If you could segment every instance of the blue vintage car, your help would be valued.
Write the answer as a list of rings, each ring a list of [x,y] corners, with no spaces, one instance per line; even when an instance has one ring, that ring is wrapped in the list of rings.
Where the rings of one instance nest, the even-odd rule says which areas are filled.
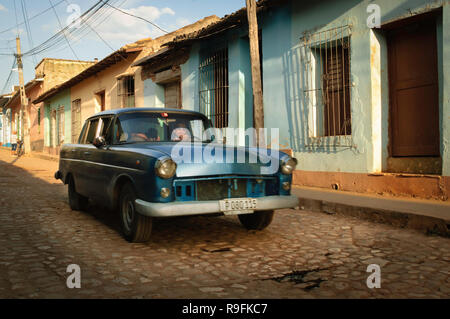
[[[292,208],[298,206],[298,198],[290,194],[292,175],[298,161],[281,152],[276,156],[263,149],[227,146],[215,136],[210,120],[202,113],[175,109],[130,108],[102,112],[87,119],[82,130],[77,144],[64,144],[60,152],[59,170],[55,174],[55,178],[60,179],[68,186],[69,203],[72,210],[85,210],[89,199],[118,212],[124,237],[131,242],[144,242],[150,239],[153,218],[213,214],[238,215],[240,222],[248,229],[261,230],[270,225],[275,209]]]

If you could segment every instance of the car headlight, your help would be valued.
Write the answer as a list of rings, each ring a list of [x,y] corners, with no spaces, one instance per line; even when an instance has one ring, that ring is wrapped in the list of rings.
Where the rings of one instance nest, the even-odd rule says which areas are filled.
[[[291,175],[296,168],[297,164],[297,160],[295,158],[291,158],[281,164],[281,170],[283,174],[287,175]]]
[[[168,179],[174,176],[176,172],[177,165],[172,159],[168,158],[164,159],[162,159],[157,161],[155,166],[156,174],[160,177],[166,179]]]

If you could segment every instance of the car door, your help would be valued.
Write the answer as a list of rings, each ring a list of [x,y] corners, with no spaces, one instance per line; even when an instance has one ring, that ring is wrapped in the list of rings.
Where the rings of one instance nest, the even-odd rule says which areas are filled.
[[[95,196],[95,198],[101,201],[108,201],[109,188],[111,185],[111,181],[117,172],[112,159],[113,155],[110,149],[111,143],[111,136],[110,132],[114,116],[108,115],[110,116],[104,116],[99,119],[97,136],[105,137],[106,145],[99,147],[95,147],[91,152],[91,161],[95,163],[95,175],[91,177],[92,183],[96,189],[92,191]]]
[[[97,172],[97,164],[94,159],[96,147],[92,144],[98,133],[100,118],[89,119],[87,128],[85,133],[78,148],[77,154],[79,165],[79,169],[77,170],[76,185],[77,191],[84,196],[91,198],[95,197],[96,192],[95,175]]]

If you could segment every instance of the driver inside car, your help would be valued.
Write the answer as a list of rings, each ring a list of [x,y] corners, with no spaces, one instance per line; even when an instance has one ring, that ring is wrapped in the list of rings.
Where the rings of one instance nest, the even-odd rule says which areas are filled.
[[[131,142],[137,142],[150,141],[146,133],[146,130],[139,127],[136,127],[131,133],[128,141]]]
[[[173,141],[190,141],[191,139],[191,135],[189,131],[184,123],[178,123],[177,125],[176,123],[176,128],[172,130],[171,139]]]

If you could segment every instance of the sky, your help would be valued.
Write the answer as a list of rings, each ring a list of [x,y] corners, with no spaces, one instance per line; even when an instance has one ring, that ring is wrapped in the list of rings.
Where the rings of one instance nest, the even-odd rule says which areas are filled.
[[[15,49],[15,39],[18,33],[21,39],[21,48],[24,53],[44,42],[73,21],[78,12],[83,13],[95,4],[99,0],[0,0],[0,94],[8,93],[13,85],[18,85],[18,74],[16,70],[11,73]],[[95,21],[91,25],[92,29],[88,28],[76,35],[66,34],[69,45],[65,39],[57,46],[36,55],[23,57],[25,83],[34,78],[34,67],[45,57],[93,61],[96,57],[100,60],[124,45],[148,37],[155,38],[164,34],[161,30],[149,23],[117,11],[110,7],[106,6],[103,10],[99,12]],[[235,11],[245,6],[245,0],[229,0],[225,1],[209,0],[111,0],[108,2],[126,12],[143,18],[152,22],[165,31],[170,32],[210,15],[216,15],[222,17]],[[30,33],[23,22],[28,17]],[[11,72],[10,84],[5,82]],[[37,14],[41,14],[35,18],[29,19]]]

